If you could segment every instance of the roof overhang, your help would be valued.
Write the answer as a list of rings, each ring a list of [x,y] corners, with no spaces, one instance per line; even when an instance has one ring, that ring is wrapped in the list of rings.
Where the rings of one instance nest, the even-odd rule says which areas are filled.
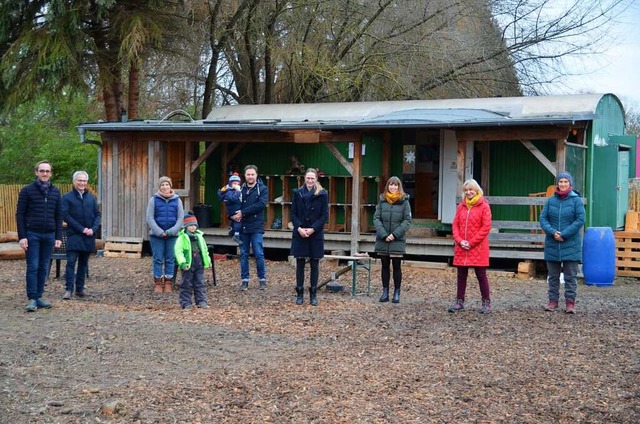
[[[540,126],[571,126],[577,123],[597,119],[596,108],[603,95],[577,95],[573,96],[553,96],[505,98],[370,102],[285,105],[239,105],[217,108],[204,120],[177,121],[157,120],[136,120],[125,122],[106,122],[84,123],[77,126],[82,138],[86,131],[107,132],[151,132],[163,134],[178,133],[227,133],[250,132],[287,132],[360,131],[401,128],[436,128],[445,129],[468,128]]]

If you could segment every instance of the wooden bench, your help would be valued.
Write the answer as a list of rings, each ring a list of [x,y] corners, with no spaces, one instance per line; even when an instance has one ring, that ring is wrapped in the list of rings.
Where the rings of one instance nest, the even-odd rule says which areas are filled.
[[[350,269],[352,270],[352,286],[351,293],[353,297],[357,294],[357,272],[358,268],[364,268],[367,272],[367,295],[370,295],[371,283],[371,269],[372,259],[369,255],[363,256],[335,255],[324,255],[324,259],[344,260],[349,262],[350,264],[332,273],[331,277],[317,286],[319,288],[337,279],[339,275],[343,274]]]
[[[492,231],[489,235],[489,242],[499,242],[532,243],[544,243],[545,235],[540,226],[539,222],[531,221],[492,221]]]

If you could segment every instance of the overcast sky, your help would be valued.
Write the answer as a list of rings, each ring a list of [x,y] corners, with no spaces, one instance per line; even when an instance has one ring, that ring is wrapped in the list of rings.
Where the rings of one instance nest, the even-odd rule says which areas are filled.
[[[585,64],[587,68],[585,74],[579,77],[572,77],[568,85],[577,93],[612,93],[617,95],[622,101],[626,109],[632,105],[636,111],[640,109],[640,0],[636,0],[624,16],[620,18],[621,22],[615,26],[618,39],[612,48]],[[562,90],[570,95],[566,87]]]

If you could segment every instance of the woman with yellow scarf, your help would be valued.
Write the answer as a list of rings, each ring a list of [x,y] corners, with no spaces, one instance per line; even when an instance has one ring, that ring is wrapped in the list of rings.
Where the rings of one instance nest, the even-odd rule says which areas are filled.
[[[408,197],[403,190],[401,180],[394,175],[386,182],[385,191],[381,195],[374,214],[373,220],[376,231],[376,240],[374,249],[381,262],[381,272],[383,291],[379,302],[389,302],[389,285],[391,276],[390,265],[393,264],[393,272],[394,290],[392,303],[399,303],[402,276],[401,261],[406,249],[406,240],[405,235],[411,224],[411,211]]]
[[[464,310],[465,295],[469,268],[473,267],[480,286],[482,301],[481,313],[491,313],[490,290],[486,270],[489,265],[489,242],[488,237],[491,227],[491,210],[488,202],[484,199],[482,190],[477,182],[471,178],[463,183],[463,198],[458,207],[452,225],[452,230],[455,243],[453,265],[457,267],[457,294],[455,303],[447,310],[452,313]]]

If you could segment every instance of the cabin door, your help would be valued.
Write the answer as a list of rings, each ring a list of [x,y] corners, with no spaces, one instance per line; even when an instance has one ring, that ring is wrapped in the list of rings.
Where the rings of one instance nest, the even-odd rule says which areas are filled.
[[[166,175],[172,179],[174,189],[185,189],[185,184],[184,178],[185,174],[185,142],[168,142],[166,145]]]
[[[618,150],[617,184],[616,186],[617,192],[617,205],[616,228],[624,228],[625,222],[625,217],[628,207],[629,183],[630,150]]]
[[[438,219],[438,204],[440,169],[440,142],[439,131],[419,131],[416,138],[415,155],[415,182],[414,217],[418,219]]]

